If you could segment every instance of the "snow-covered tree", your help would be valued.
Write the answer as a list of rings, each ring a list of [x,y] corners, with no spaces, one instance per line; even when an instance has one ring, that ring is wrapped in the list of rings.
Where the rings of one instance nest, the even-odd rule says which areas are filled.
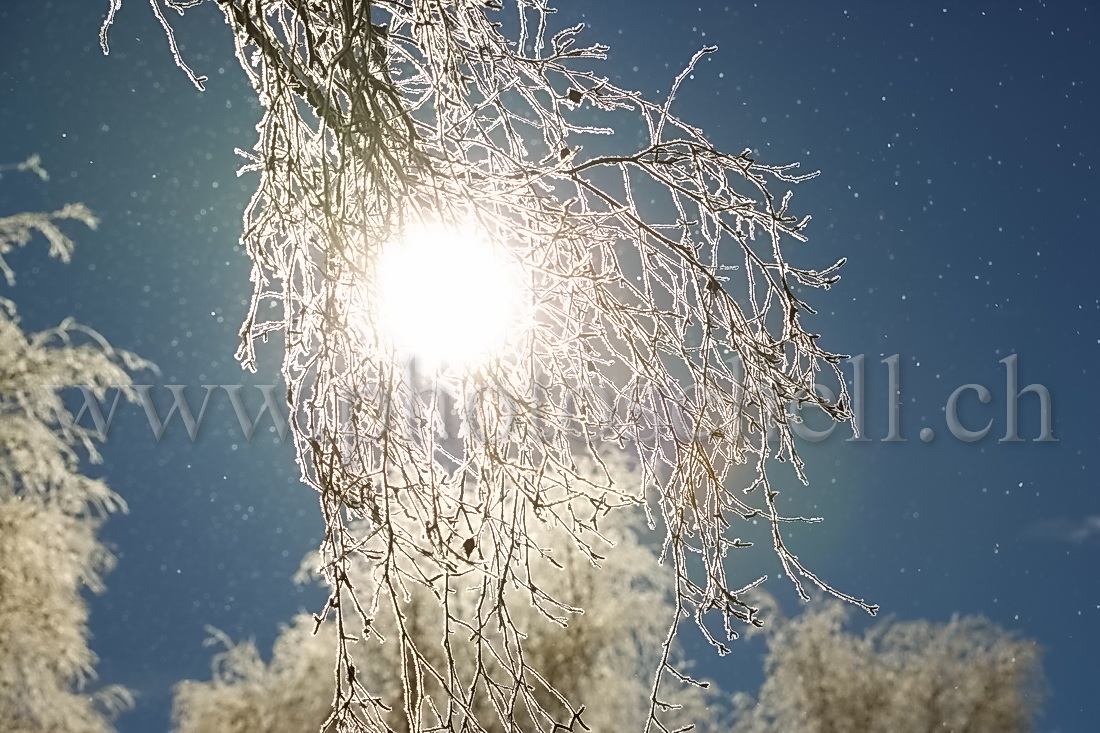
[[[81,386],[102,399],[112,387],[129,388],[131,371],[151,366],[131,354],[111,348],[97,333],[67,320],[55,328],[35,333],[23,332],[12,301],[0,298],[0,729],[14,733],[65,731],[88,733],[113,730],[112,716],[130,704],[130,693],[117,685],[90,691],[87,684],[94,676],[95,655],[88,646],[86,591],[101,592],[103,576],[114,560],[95,534],[104,516],[125,509],[125,503],[100,479],[83,474],[81,462],[100,460],[96,445],[100,437],[95,426],[77,422],[58,394],[66,387]],[[66,260],[73,245],[58,224],[72,218],[94,228],[96,220],[84,206],[72,203],[53,213],[19,213],[0,217],[0,267],[10,283],[16,271],[6,258],[40,231],[48,240],[51,254]],[[16,168],[46,176],[36,156]]]
[[[947,623],[883,621],[856,635],[844,629],[848,609],[830,601],[789,620],[768,621],[766,632],[769,648],[766,664],[766,680],[756,699],[743,695],[738,701],[739,717],[732,733],[839,733],[849,731],[889,731],[893,733],[1022,733],[1030,730],[1043,695],[1039,645],[1017,636],[980,617],[954,617]]]
[[[776,459],[806,480],[793,440],[794,405],[813,404],[837,420],[848,417],[847,394],[825,400],[815,386],[823,369],[843,388],[838,356],[820,347],[804,323],[804,293],[834,284],[838,263],[815,267],[788,262],[788,245],[805,241],[807,219],[790,214],[790,186],[809,177],[790,165],[762,164],[750,150],[728,154],[673,111],[678,91],[709,48],[700,50],[659,101],[616,85],[599,68],[608,48],[581,42],[583,25],[558,25],[544,0],[167,0],[151,3],[177,63],[200,89],[206,81],[182,55],[165,7],[181,13],[213,5],[223,14],[264,112],[241,172],[258,175],[258,187],[245,213],[242,242],[253,263],[254,295],[242,328],[241,363],[255,368],[255,341],[279,334],[285,346],[283,369],[302,480],[317,493],[326,528],[323,569],[333,593],[322,614],[338,624],[336,679],[356,682],[336,691],[332,709],[340,730],[377,730],[388,706],[403,708],[410,729],[421,725],[421,663],[437,652],[399,623],[388,641],[406,660],[400,700],[381,693],[356,674],[352,640],[369,638],[384,599],[412,603],[399,589],[413,577],[441,600],[455,576],[478,590],[474,606],[519,645],[517,597],[544,597],[534,567],[547,561],[532,537],[545,524],[588,554],[588,535],[610,511],[643,503],[666,533],[665,554],[675,573],[676,600],[666,644],[681,619],[693,616],[708,639],[719,624],[734,638],[738,623],[755,621],[743,594],[760,581],[731,575],[728,551],[744,548],[736,527],[759,518],[770,524],[773,549],[802,594],[804,580],[873,611],[873,607],[829,588],[788,549],[781,528],[784,523],[768,471]],[[508,725],[521,709],[536,730],[578,730],[579,703],[562,694],[537,695],[543,683],[518,648],[476,668],[470,689],[449,687],[443,721],[479,690],[490,692],[496,704],[471,729]],[[582,476],[580,460],[602,467],[606,449],[635,452],[643,480],[618,484],[607,470]],[[661,678],[677,673],[665,655],[658,666],[646,709],[657,716]],[[464,642],[476,660],[492,657],[492,636],[471,633]],[[350,567],[361,560],[373,564],[372,583],[355,588]],[[101,36],[104,50],[122,0],[111,0]],[[461,662],[452,644],[442,677]],[[460,624],[443,605],[442,628]]]
[[[515,728],[498,722],[494,708],[508,700],[501,692],[513,686],[508,677],[509,657],[522,654],[536,684],[531,692],[540,708],[562,716],[570,703],[584,708],[578,716],[591,731],[639,730],[645,726],[650,694],[650,673],[660,662],[663,633],[673,609],[672,574],[658,563],[657,549],[639,543],[640,515],[622,512],[611,515],[603,529],[614,548],[593,536],[594,551],[604,558],[598,565],[546,525],[534,529],[531,538],[553,563],[533,566],[530,586],[507,590],[516,602],[504,604],[513,615],[506,623],[481,602],[479,573],[437,571],[444,578],[434,584],[409,574],[417,570],[408,564],[400,587],[381,591],[384,606],[373,610],[368,639],[353,647],[344,668],[354,670],[347,679],[334,680],[332,658],[338,633],[336,620],[319,621],[306,613],[294,619],[277,638],[270,662],[264,663],[254,643],[234,643],[215,630],[210,641],[226,647],[215,657],[211,681],[185,681],[177,687],[174,715],[178,733],[313,733],[331,718],[332,687],[360,684],[384,700],[415,699],[411,724],[405,710],[358,706],[355,713],[383,730],[476,730],[474,720],[487,720],[487,731],[535,730],[536,710],[525,708],[521,697],[508,716]],[[675,696],[682,708],[661,713],[661,719],[673,727],[694,722],[699,730],[709,730],[708,700],[698,688],[688,687]],[[350,583],[362,591],[371,590],[381,577],[368,561],[358,560],[349,567]],[[320,554],[313,553],[304,560],[300,581],[316,580]],[[404,648],[387,640],[411,638]],[[470,645],[470,636],[484,638],[484,645]],[[336,730],[332,721],[323,730]]]

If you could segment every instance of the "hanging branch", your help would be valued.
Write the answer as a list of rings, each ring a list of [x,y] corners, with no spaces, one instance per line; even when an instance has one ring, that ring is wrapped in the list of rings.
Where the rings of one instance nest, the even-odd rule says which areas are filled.
[[[216,0],[234,34],[237,55],[264,108],[255,147],[242,171],[259,173],[259,185],[245,213],[243,242],[252,260],[254,291],[237,358],[255,368],[254,341],[279,332],[285,342],[284,369],[301,478],[317,492],[326,525],[322,570],[333,591],[320,619],[333,617],[340,630],[332,724],[339,730],[513,730],[518,719],[537,731],[583,730],[583,712],[526,663],[513,603],[553,606],[531,569],[553,560],[533,538],[533,529],[547,524],[586,552],[603,516],[621,506],[645,505],[666,529],[665,556],[675,572],[678,603],[654,682],[649,729],[664,731],[662,681],[675,670],[669,652],[681,617],[692,616],[713,644],[725,650],[703,622],[716,613],[731,638],[739,622],[757,623],[742,586],[731,581],[726,553],[749,545],[731,536],[738,521],[762,518],[772,526],[774,552],[803,595],[802,579],[872,611],[873,607],[832,589],[804,566],[783,541],[782,524],[809,519],[781,516],[767,471],[772,460],[785,461],[806,481],[793,441],[791,403],[815,405],[837,421],[850,416],[836,355],[822,349],[800,319],[809,309],[796,287],[829,289],[841,263],[819,270],[792,267],[785,256],[810,221],[788,215],[789,191],[777,200],[771,190],[804,181],[795,164],[774,166],[718,150],[701,131],[673,115],[676,93],[711,47],[696,54],[661,103],[617,86],[596,71],[608,48],[579,45],[581,25],[550,33],[548,9],[541,0],[517,0],[506,17],[498,2],[422,0]],[[531,317],[497,357],[473,367],[439,371],[427,390],[383,338],[377,304],[379,256],[422,221],[473,227],[499,245],[523,273]],[[371,636],[374,617],[386,607],[399,622],[390,643],[401,651],[401,699],[383,699],[364,687],[348,648],[354,640]],[[435,593],[445,610],[444,657],[417,644],[406,606],[413,587]],[[634,453],[643,479],[637,486],[616,483],[604,464],[608,449]],[[821,369],[834,372],[843,392],[836,402],[821,398],[814,387]],[[352,560],[370,562],[376,581],[366,588],[348,581]],[[459,589],[474,596],[469,616],[452,610],[447,599]],[[477,665],[460,664],[453,648],[471,646]],[[747,467],[751,482],[733,477],[736,467]]]

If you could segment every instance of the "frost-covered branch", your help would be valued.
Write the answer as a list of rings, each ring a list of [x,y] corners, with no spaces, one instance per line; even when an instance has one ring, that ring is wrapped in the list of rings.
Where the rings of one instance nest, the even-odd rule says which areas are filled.
[[[401,670],[406,663],[420,669],[413,693],[424,712],[420,725],[427,727],[429,710],[445,718],[444,726],[459,730],[472,719],[488,721],[485,727],[496,732],[510,729],[496,720],[509,675],[500,660],[522,651],[525,665],[533,671],[531,697],[562,717],[578,716],[592,731],[640,730],[648,714],[648,673],[658,662],[663,627],[672,611],[671,574],[657,563],[657,548],[639,543],[642,515],[638,510],[613,514],[604,530],[615,542],[614,548],[593,536],[592,541],[607,558],[598,568],[565,537],[544,526],[531,538],[555,561],[531,567],[541,593],[532,598],[532,588],[509,589],[509,622],[524,636],[521,650],[479,603],[481,581],[476,573],[448,574],[432,585],[408,577],[403,583],[408,594],[400,604],[390,599],[375,615],[368,635],[352,648],[348,666],[355,674],[332,679],[332,651],[339,641],[336,619],[319,624],[306,613],[294,619],[275,643],[271,662],[264,664],[254,644],[233,642],[215,630],[211,640],[223,648],[213,661],[213,678],[206,682],[186,681],[177,686],[174,713],[178,733],[200,733],[214,729],[223,733],[303,733],[320,729],[330,712],[332,686],[344,687],[345,716],[396,731],[413,731],[401,706],[385,707],[384,701],[403,699]],[[680,725],[711,721],[703,692],[690,688],[678,697],[684,708],[668,715]],[[373,563],[361,557],[350,567],[351,582],[364,593],[376,584]],[[378,697],[369,708],[353,698],[350,678]],[[323,558],[314,553],[303,561],[301,579],[314,579]],[[522,707],[509,718],[520,731],[538,729]],[[480,666],[490,683],[467,688],[462,682],[474,679]],[[413,640],[413,649],[395,642],[407,636]],[[471,634],[482,638],[483,646],[468,643]],[[332,718],[324,731],[337,729]],[[453,663],[457,677],[448,672]]]
[[[540,1],[492,2],[285,0],[214,0],[234,33],[237,55],[264,108],[257,143],[241,171],[258,174],[258,186],[245,214],[243,242],[252,260],[254,291],[237,357],[254,369],[256,341],[278,332],[286,345],[283,364],[302,479],[317,492],[327,529],[322,552],[332,595],[323,615],[337,619],[338,681],[334,707],[340,730],[379,730],[380,723],[352,712],[384,705],[403,708],[410,729],[452,729],[466,690],[491,689],[498,703],[492,714],[463,717],[465,729],[486,730],[525,714],[537,730],[580,730],[575,708],[555,709],[530,693],[537,684],[513,621],[515,589],[543,598],[531,568],[547,562],[531,535],[546,524],[588,553],[586,537],[608,513],[626,505],[644,505],[666,530],[665,555],[676,573],[681,615],[703,622],[712,614],[722,617],[728,637],[755,613],[731,575],[728,551],[748,546],[731,533],[739,522],[761,518],[771,524],[774,550],[791,578],[835,592],[801,563],[783,541],[781,515],[767,470],[780,459],[806,480],[793,440],[791,404],[815,405],[837,420],[848,418],[848,395],[825,401],[814,388],[823,369],[843,387],[836,355],[822,348],[803,324],[805,290],[832,286],[840,263],[817,269],[789,264],[787,250],[804,242],[808,219],[791,216],[789,186],[809,178],[792,165],[761,164],[749,151],[727,154],[674,112],[676,91],[710,47],[693,57],[665,100],[653,101],[614,84],[599,70],[608,48],[581,43],[582,25],[551,31],[552,11]],[[500,247],[523,276],[529,318],[493,360],[419,375],[386,339],[378,302],[383,255],[425,222],[474,230]],[[403,687],[384,701],[356,674],[349,642],[368,636],[379,610],[389,604],[401,620],[411,582],[446,598],[446,578],[471,577],[484,620],[513,643],[493,664],[461,672],[453,652],[440,667],[401,623],[389,642],[402,653]],[[639,456],[641,479],[622,484],[603,468],[605,450],[623,447]],[[448,709],[422,704],[421,689],[433,679],[452,695]],[[375,583],[356,588],[348,567],[364,559],[374,565]],[[489,641],[475,628],[464,643],[489,656]],[[649,729],[667,729],[658,714],[666,705],[654,695]],[[591,477],[577,468],[585,460],[601,469]]]

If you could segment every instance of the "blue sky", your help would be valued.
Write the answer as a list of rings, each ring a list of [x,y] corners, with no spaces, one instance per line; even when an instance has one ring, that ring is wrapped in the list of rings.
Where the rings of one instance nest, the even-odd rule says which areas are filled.
[[[718,45],[684,88],[676,109],[728,150],[754,149],[768,163],[798,161],[821,176],[795,189],[794,211],[813,215],[809,241],[790,256],[813,266],[848,257],[839,285],[812,298],[820,313],[810,322],[830,350],[864,357],[868,442],[851,442],[845,426],[823,442],[802,444],[813,484],[805,489],[788,480],[793,503],[828,520],[793,532],[794,551],[831,582],[903,619],[947,620],[953,613],[980,613],[1043,644],[1051,693],[1040,731],[1087,730],[1100,715],[1095,690],[1100,644],[1100,499],[1096,485],[1095,373],[1100,343],[1095,224],[1100,146],[1093,130],[1100,115],[1096,11],[1081,3],[674,3],[609,1],[559,4],[561,15],[589,23],[586,38],[613,46],[605,71],[623,85],[659,96],[699,46]],[[243,374],[232,358],[249,290],[247,261],[235,243],[252,180],[236,177],[235,147],[251,148],[258,111],[230,53],[226,27],[211,6],[188,15],[177,28],[190,64],[211,79],[200,94],[173,65],[162,35],[145,3],[127,2],[113,31],[110,58],[98,51],[98,26],[108,3],[7,1],[0,10],[0,162],[17,162],[36,151],[54,176],[48,184],[5,176],[0,182],[3,213],[84,201],[103,218],[97,232],[79,232],[73,264],[50,262],[34,246],[14,258],[19,284],[0,293],[18,302],[26,326],[41,329],[70,314],[162,367],[155,384],[262,384],[276,382],[277,353],[269,349],[259,375]],[[298,609],[317,607],[317,593],[294,587],[288,579],[321,530],[312,495],[297,484],[290,448],[266,431],[246,442],[223,393],[194,443],[178,428],[155,441],[140,408],[120,408],[103,466],[95,467],[130,504],[131,514],[110,520],[104,531],[121,558],[104,595],[91,601],[101,679],[136,688],[139,707],[119,721],[120,731],[166,730],[172,683],[208,675],[207,623],[268,646],[280,624]],[[1055,442],[1039,442],[1039,398],[1031,393],[1019,397],[1020,442],[1007,442],[1006,358],[1018,354],[1018,388],[1041,383],[1051,396]],[[759,648],[749,643],[722,661],[693,644],[701,667],[731,692],[759,683]],[[959,398],[959,421],[972,431],[993,420],[987,437],[968,443],[951,436],[944,409],[954,390],[970,383],[989,388],[988,405],[971,389]],[[896,354],[901,383],[900,441],[889,441],[888,357]]]

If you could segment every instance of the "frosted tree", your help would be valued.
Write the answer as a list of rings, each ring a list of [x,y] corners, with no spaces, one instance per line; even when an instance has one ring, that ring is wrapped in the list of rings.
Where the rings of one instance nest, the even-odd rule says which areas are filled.
[[[56,392],[70,386],[83,386],[102,400],[113,386],[129,387],[129,371],[150,366],[131,354],[113,349],[96,333],[67,320],[55,328],[36,333],[23,332],[12,301],[0,297],[0,729],[21,733],[57,731],[92,732],[113,730],[112,716],[130,705],[129,691],[113,685],[91,692],[86,688],[94,675],[95,656],[88,646],[86,590],[102,591],[102,576],[114,560],[95,535],[103,517],[126,508],[124,502],[101,480],[83,475],[80,461],[99,461],[97,427],[78,424]],[[8,259],[13,249],[29,242],[37,231],[46,237],[52,255],[67,260],[73,243],[59,226],[64,219],[75,219],[93,228],[97,222],[85,207],[74,203],[52,213],[21,213],[0,217],[0,266],[10,283],[15,273]],[[36,156],[16,168],[46,176]]]
[[[1042,699],[1040,648],[1035,642],[1019,638],[980,617],[954,617],[947,623],[883,621],[859,635],[845,631],[846,609],[834,601],[804,612],[799,618],[768,624],[767,636],[769,648],[765,682],[756,700],[743,695],[738,702],[740,714],[732,733],[825,733],[856,730],[922,733],[933,730],[948,733],[1017,733],[1031,730],[1035,714]]]
[[[538,587],[556,601],[550,614],[528,602],[510,604],[511,623],[523,637],[524,662],[537,680],[534,695],[543,709],[563,714],[567,699],[583,707],[583,720],[592,731],[639,730],[644,726],[649,696],[648,672],[660,661],[662,628],[672,609],[671,572],[658,564],[657,549],[639,543],[638,513],[620,513],[611,516],[605,532],[616,541],[613,549],[600,541],[595,549],[607,557],[599,569],[572,544],[542,527],[533,535],[554,562],[536,567]],[[216,631],[210,641],[225,647],[214,659],[212,681],[185,681],[177,687],[174,716],[179,733],[220,732],[311,733],[329,719],[332,686],[347,682],[333,679],[332,651],[336,643],[336,624],[331,620],[321,623],[303,613],[281,632],[269,663],[263,661],[253,643],[234,643]],[[401,608],[381,609],[374,617],[371,639],[351,649],[358,680],[385,700],[413,696],[422,725],[448,706],[449,686],[475,679],[474,668],[484,664],[486,677],[493,684],[507,684],[507,672],[498,659],[507,657],[511,640],[479,618],[477,586],[456,577],[445,597],[436,597],[437,587],[410,584],[408,598]],[[447,681],[416,675],[414,689],[403,691],[401,669],[413,663],[407,650],[382,639],[401,638],[405,633],[429,666],[445,667],[447,654],[453,655],[457,676]],[[486,689],[474,690],[467,700],[469,711],[458,711],[448,723],[455,730],[469,730],[475,720],[495,721],[494,696]],[[670,722],[704,724],[711,720],[703,693],[690,687],[677,696],[683,708],[662,716]],[[356,711],[383,730],[410,731],[410,724],[401,709],[381,713],[372,708]],[[349,581],[361,592],[372,589],[376,574],[368,561],[360,559],[351,564]],[[494,721],[484,726],[490,731],[535,730],[529,713],[515,713],[510,727]],[[300,580],[314,579],[320,556],[307,556]],[[479,658],[467,637],[484,633],[486,654]]]
[[[608,48],[581,42],[582,26],[558,26],[544,1],[356,0],[152,0],[177,64],[201,90],[205,81],[182,56],[165,8],[180,12],[216,5],[233,33],[237,57],[265,110],[241,171],[259,177],[244,219],[243,243],[252,261],[253,298],[241,331],[240,362],[253,370],[256,341],[278,335],[285,347],[282,366],[302,480],[316,492],[326,527],[323,572],[332,592],[321,617],[336,619],[337,680],[328,724],[343,730],[378,730],[390,707],[402,710],[409,729],[487,729],[529,718],[531,730],[581,730],[579,706],[562,693],[540,698],[541,681],[526,661],[515,603],[553,607],[536,568],[548,561],[537,537],[544,525],[589,554],[588,534],[620,506],[644,505],[665,533],[664,554],[675,573],[676,602],[664,635],[669,650],[679,621],[691,617],[721,651],[740,623],[755,621],[743,594],[761,580],[733,576],[728,552],[745,547],[736,527],[758,518],[769,524],[775,554],[801,594],[806,581],[873,611],[873,607],[829,588],[784,543],[782,515],[768,468],[781,460],[805,481],[791,430],[796,405],[814,405],[837,420],[848,417],[848,395],[824,400],[815,387],[823,368],[842,386],[837,355],[823,349],[804,324],[805,292],[833,285],[840,262],[818,268],[788,263],[786,251],[804,241],[808,219],[791,215],[789,186],[808,178],[791,165],[762,164],[749,150],[728,154],[673,111],[677,91],[712,47],[700,50],[657,102],[612,83],[598,68]],[[457,583],[475,588],[480,625],[466,638],[475,659],[489,659],[494,637],[507,640],[506,652],[463,677],[454,647],[440,659],[407,629],[413,586],[444,600]],[[382,695],[359,671],[351,645],[369,640],[385,605],[400,619],[387,642],[403,656],[401,692]],[[616,482],[607,470],[589,478],[577,469],[582,459],[601,467],[605,448],[631,450],[641,463],[641,481]],[[666,654],[656,666],[645,728],[662,730],[660,680],[679,673]],[[447,700],[426,713],[417,697],[428,679],[447,690]],[[360,560],[373,565],[372,584],[354,587],[349,567]],[[103,49],[122,0],[111,0],[101,35]],[[491,713],[471,715],[474,699],[491,697]],[[488,319],[512,314],[489,330]]]

